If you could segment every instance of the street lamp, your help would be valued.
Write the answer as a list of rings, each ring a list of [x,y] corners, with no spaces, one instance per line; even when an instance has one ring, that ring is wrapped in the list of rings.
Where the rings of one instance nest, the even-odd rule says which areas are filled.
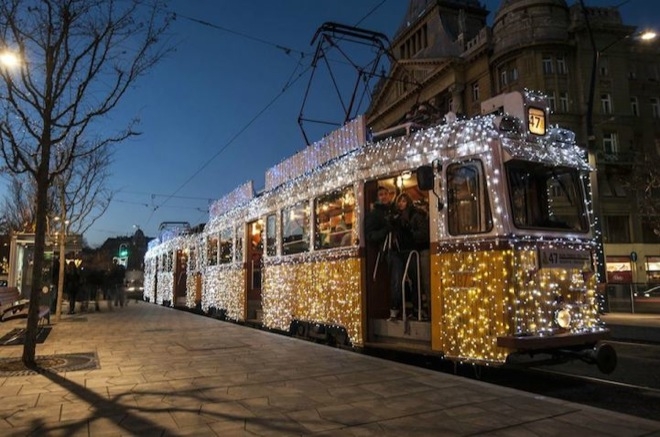
[[[4,49],[0,54],[0,62],[3,66],[12,68],[13,67],[17,67],[20,63],[20,57],[15,52]]]
[[[600,288],[606,283],[606,263],[604,255],[603,238],[598,181],[596,172],[597,168],[596,153],[596,140],[594,132],[593,112],[596,76],[601,54],[616,44],[626,39],[636,36],[641,40],[646,41],[652,40],[656,37],[656,33],[652,31],[646,31],[639,33],[637,31],[627,34],[622,37],[617,39],[601,49],[597,48],[591,27],[587,10],[584,4],[584,0],[580,0],[580,2],[593,54],[586,114],[587,148],[589,164],[593,170],[590,174],[590,180],[592,191],[592,197],[591,199],[594,218],[594,228],[597,247],[596,253],[597,263],[597,276]]]

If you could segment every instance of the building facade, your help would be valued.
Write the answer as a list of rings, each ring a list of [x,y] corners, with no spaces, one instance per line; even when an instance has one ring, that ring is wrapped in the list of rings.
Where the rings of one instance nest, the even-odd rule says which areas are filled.
[[[481,101],[502,93],[527,89],[541,91],[548,96],[553,122],[576,132],[578,143],[583,144],[596,171],[592,180],[595,210],[601,224],[608,283],[660,283],[660,231],[658,211],[641,199],[648,173],[660,159],[660,50],[657,42],[648,43],[637,38],[640,29],[624,24],[617,8],[582,8],[579,1],[570,7],[565,0],[502,0],[490,27],[486,21],[489,12],[477,0],[411,0],[402,24],[391,44],[394,62],[387,78],[381,81],[375,91],[367,116],[367,123],[373,131],[379,131],[407,122],[414,122],[422,125],[440,123],[449,112],[472,117],[479,114]]]

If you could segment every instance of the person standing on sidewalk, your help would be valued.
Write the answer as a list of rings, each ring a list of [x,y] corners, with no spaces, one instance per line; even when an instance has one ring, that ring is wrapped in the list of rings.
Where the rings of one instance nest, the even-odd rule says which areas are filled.
[[[65,274],[64,286],[66,291],[69,298],[69,314],[75,314],[75,307],[77,296],[80,286],[80,275],[78,269],[73,261],[69,261],[66,267]]]
[[[113,290],[113,294],[114,306],[124,306],[124,291],[125,271],[125,267],[116,260],[115,259],[111,273],[111,277]]]

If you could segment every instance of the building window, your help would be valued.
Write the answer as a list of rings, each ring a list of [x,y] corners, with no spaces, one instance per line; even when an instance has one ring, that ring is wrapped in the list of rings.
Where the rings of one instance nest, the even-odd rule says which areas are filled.
[[[604,223],[605,227],[604,232],[604,238],[607,243],[630,243],[629,216],[604,216]]]
[[[556,111],[556,105],[555,92],[553,91],[549,91],[547,97],[548,105],[551,111],[554,112]]]
[[[549,56],[544,56],[542,60],[543,68],[543,73],[547,75],[548,74],[552,74],[554,69],[553,68],[553,62],[551,57]]]
[[[650,100],[652,112],[652,117],[655,118],[660,118],[660,103],[658,98],[651,98]]]
[[[568,92],[563,92],[561,93],[560,94],[560,110],[565,113],[569,112],[569,99]]]
[[[558,56],[556,60],[557,64],[557,73],[563,75],[567,74],[566,62],[564,56]]]
[[[506,69],[502,69],[500,72],[500,87],[506,87],[508,84],[508,76],[507,71]]]
[[[473,102],[478,102],[480,101],[480,97],[479,84],[478,82],[474,82],[472,86],[472,98]]]
[[[631,261],[629,256],[606,256],[606,265],[607,279],[608,283],[632,283],[632,276]]]
[[[602,94],[601,97],[601,109],[603,114],[611,114],[612,112],[612,105],[611,96],[608,94]]]
[[[651,283],[656,284],[660,283],[660,256],[646,256],[646,266],[647,282]]]
[[[518,73],[517,67],[514,66],[511,70],[511,78],[512,82],[517,81],[519,76]]]
[[[609,69],[608,67],[609,63],[607,58],[605,57],[600,57],[599,60],[599,71],[601,76],[608,76],[609,74]]]
[[[630,97],[631,111],[633,116],[639,116],[639,106],[637,97],[633,96],[634,97]]]
[[[618,141],[617,134],[612,132],[603,134],[603,149],[605,153],[612,154],[616,154],[618,151]]]

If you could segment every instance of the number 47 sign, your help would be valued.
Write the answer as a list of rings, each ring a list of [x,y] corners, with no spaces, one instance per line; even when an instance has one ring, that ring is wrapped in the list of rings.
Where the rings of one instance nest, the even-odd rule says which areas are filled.
[[[539,254],[540,268],[575,268],[584,269],[585,267],[591,270],[592,266],[591,261],[591,254],[587,251],[583,251],[567,249],[540,249]]]
[[[542,136],[546,134],[545,112],[543,109],[532,107],[528,107],[528,128],[529,132],[533,134]]]

